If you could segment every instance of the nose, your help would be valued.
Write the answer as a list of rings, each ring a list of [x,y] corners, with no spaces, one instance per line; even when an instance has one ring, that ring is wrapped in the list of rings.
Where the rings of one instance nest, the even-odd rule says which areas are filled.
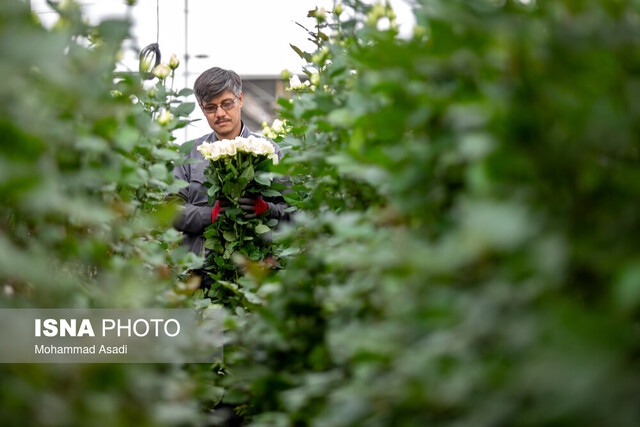
[[[215,112],[215,116],[218,117],[222,117],[226,115],[226,111],[220,106],[219,105]]]

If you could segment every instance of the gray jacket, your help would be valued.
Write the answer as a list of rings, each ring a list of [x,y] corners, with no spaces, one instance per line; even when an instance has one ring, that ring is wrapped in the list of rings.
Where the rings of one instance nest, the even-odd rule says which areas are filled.
[[[188,186],[181,189],[177,195],[185,207],[175,224],[175,228],[184,234],[182,245],[187,246],[191,252],[201,256],[204,246],[204,229],[211,224],[212,207],[208,203],[207,190],[203,183],[205,182],[204,171],[206,165],[201,153],[196,148],[204,142],[213,142],[218,140],[214,132],[197,139],[193,148],[187,156],[187,159],[198,159],[202,161],[176,166],[173,171],[176,178],[188,182]],[[281,220],[289,220],[289,214],[285,211],[289,206],[281,196],[272,198],[264,198],[269,207],[269,216]],[[251,136],[263,137],[250,131],[243,122],[240,136],[245,138]],[[268,140],[273,144],[280,159],[284,156],[280,148],[275,142]]]

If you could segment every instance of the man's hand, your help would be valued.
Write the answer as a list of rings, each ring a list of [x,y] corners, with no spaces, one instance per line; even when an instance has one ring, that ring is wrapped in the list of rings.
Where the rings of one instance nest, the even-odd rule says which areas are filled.
[[[223,212],[225,211],[227,207],[231,206],[231,202],[227,199],[225,198],[221,198],[223,199],[218,200],[219,206],[221,210],[221,212]]]
[[[213,208],[211,217],[212,219],[212,223],[214,223],[218,215],[224,213],[231,203],[228,199],[223,199],[216,201],[216,202]]]
[[[247,197],[242,197],[238,200],[239,204],[239,207],[245,212],[244,219],[252,219],[265,212],[269,209],[268,205],[258,195],[254,198]]]

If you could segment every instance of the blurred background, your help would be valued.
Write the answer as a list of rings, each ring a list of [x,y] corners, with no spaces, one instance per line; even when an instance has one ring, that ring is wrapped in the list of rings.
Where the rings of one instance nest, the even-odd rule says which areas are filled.
[[[176,53],[182,64],[176,71],[176,86],[191,88],[196,78],[204,70],[216,66],[236,71],[242,77],[244,95],[243,120],[252,131],[261,132],[263,120],[270,123],[275,119],[276,98],[285,94],[281,74],[284,69],[301,75],[305,63],[291,48],[290,43],[305,51],[311,51],[313,46],[305,29],[312,29],[316,20],[307,16],[308,11],[317,8],[333,9],[334,0],[277,0],[273,1],[251,0],[225,1],[197,0],[139,0],[133,8],[127,7],[127,1],[95,0],[77,2],[82,6],[83,14],[92,24],[111,18],[128,18],[132,21],[131,38],[124,43],[125,51],[120,66],[126,70],[138,70],[138,51],[152,43],[159,43],[163,61],[167,62],[171,54]],[[392,4],[397,15],[401,34],[409,35],[415,22],[409,0],[392,0]],[[186,127],[183,132],[176,133],[177,143],[193,139],[211,131],[204,120],[199,120]],[[44,0],[30,0],[31,7],[46,26],[52,26],[58,16]],[[191,119],[204,119],[202,113],[197,108],[191,115]],[[192,95],[189,101],[196,101]]]

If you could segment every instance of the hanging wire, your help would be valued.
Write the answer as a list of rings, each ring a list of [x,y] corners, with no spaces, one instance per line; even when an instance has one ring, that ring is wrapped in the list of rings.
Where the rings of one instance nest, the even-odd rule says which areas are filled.
[[[139,70],[144,80],[149,80],[154,78],[153,70],[161,61],[161,52],[159,46],[159,29],[160,25],[159,20],[159,0],[156,0],[156,43],[150,44],[141,50],[139,58]]]

